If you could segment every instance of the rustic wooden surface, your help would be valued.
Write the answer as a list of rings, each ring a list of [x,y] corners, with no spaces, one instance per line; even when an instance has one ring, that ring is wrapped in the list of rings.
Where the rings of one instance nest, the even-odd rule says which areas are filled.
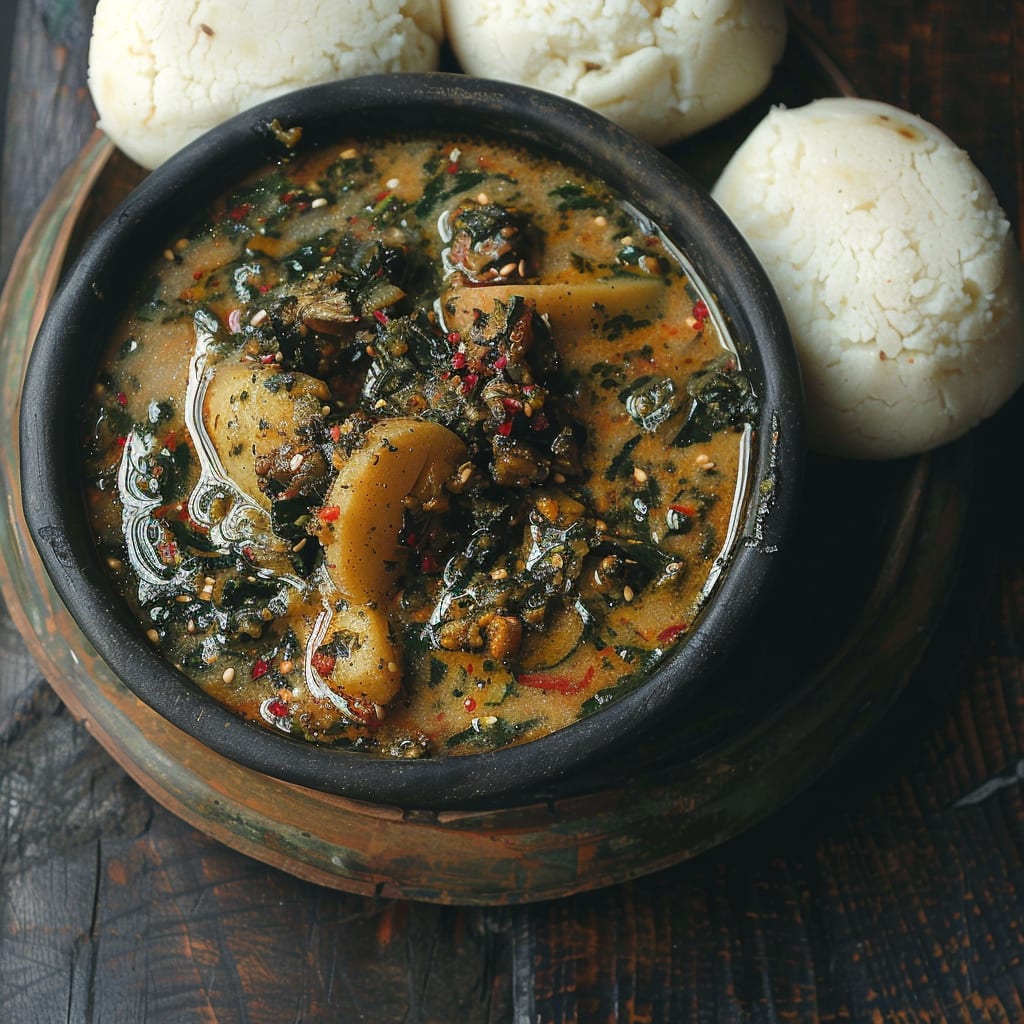
[[[6,614],[0,625],[0,1022],[338,1021],[545,1022],[1024,1021],[1024,546],[1020,525],[1020,398],[983,435],[984,509],[971,564],[920,676],[882,727],[822,783],[761,827],[687,865],[603,891],[515,909],[456,909],[348,896],[307,884],[231,852],[153,804],[64,711],[33,664]],[[806,16],[863,93],[913,109],[943,127],[985,171],[1019,232],[1024,206],[1024,6],[1021,0],[914,0],[797,0],[792,6]],[[91,0],[19,0],[11,55],[0,214],[0,271],[5,271],[35,209],[91,132],[93,117],[83,82]]]

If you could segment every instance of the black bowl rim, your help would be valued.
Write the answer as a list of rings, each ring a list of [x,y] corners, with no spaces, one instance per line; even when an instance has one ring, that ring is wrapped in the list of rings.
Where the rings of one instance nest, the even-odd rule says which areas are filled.
[[[764,272],[736,229],[709,196],[664,155],[585,107],[534,89],[439,72],[372,76],[300,89],[262,103],[206,133],[150,174],[88,239],[54,297],[31,352],[22,394],[20,439],[23,505],[29,530],[53,584],[87,639],[129,689],[163,717],[219,754],[255,771],[319,791],[385,804],[438,809],[491,803],[510,794],[543,791],[560,777],[635,740],[661,717],[675,713],[719,671],[763,601],[795,524],[803,468],[804,432],[799,369],[781,308]],[[79,408],[100,348],[103,323],[116,316],[117,305],[105,297],[123,292],[125,277],[153,259],[198,202],[228,188],[243,172],[281,156],[283,151],[269,123],[303,126],[303,146],[381,130],[425,131],[439,112],[447,135],[500,134],[591,170],[609,182],[662,229],[691,262],[738,340],[757,339],[744,363],[758,381],[763,414],[753,445],[749,508],[729,564],[687,638],[637,689],[573,725],[526,744],[481,753],[403,760],[309,744],[246,721],[210,698],[152,649],[122,598],[115,594],[85,521],[77,452]]]

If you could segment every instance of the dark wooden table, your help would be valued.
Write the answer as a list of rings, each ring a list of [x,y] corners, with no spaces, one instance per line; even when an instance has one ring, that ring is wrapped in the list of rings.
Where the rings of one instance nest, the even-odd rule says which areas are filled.
[[[531,906],[464,909],[368,899],[319,888],[234,853],[178,820],[143,793],[59,704],[5,613],[0,616],[0,1022],[180,1022],[642,1022],[711,1021],[1024,1022],[1024,549],[1021,494],[1021,396],[981,435],[979,536],[933,648],[895,710],[840,766],[767,823],[696,860],[621,886]],[[794,0],[793,9],[805,17],[863,93],[914,110],[945,129],[986,173],[1018,233],[1024,211],[1024,2],[1020,0]],[[4,275],[35,210],[92,131],[94,116],[84,82],[92,0],[4,0],[0,32],[7,100],[0,221],[0,272]]]

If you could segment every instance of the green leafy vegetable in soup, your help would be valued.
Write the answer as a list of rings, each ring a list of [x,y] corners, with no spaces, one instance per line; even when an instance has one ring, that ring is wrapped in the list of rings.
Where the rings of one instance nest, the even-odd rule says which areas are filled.
[[[757,399],[682,263],[658,230],[587,174],[525,152],[474,139],[361,140],[289,158],[218,200],[159,255],[111,343],[89,408],[86,463],[91,516],[112,572],[154,645],[215,698],[250,718],[301,737],[399,756],[468,752],[536,738],[602,706],[633,687],[684,637],[729,550]]]

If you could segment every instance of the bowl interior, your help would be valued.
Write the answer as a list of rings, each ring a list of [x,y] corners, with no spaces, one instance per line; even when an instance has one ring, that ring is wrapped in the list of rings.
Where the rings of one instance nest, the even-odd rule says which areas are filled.
[[[468,805],[545,785],[630,741],[706,684],[755,614],[778,565],[797,507],[803,445],[799,374],[782,314],[761,267],[718,207],[662,155],[593,113],[555,97],[532,90],[447,74],[378,76],[305,89],[262,104],[202,137],[150,175],[94,234],[68,272],[36,340],[24,386],[21,426],[23,492],[27,522],[54,585],[84,633],[127,686],[159,713],[215,751],[252,769],[312,788],[382,803],[435,808]],[[244,174],[283,155],[271,122],[284,125],[302,125],[301,149],[328,144],[343,136],[418,131],[499,136],[585,168],[602,178],[659,227],[691,265],[706,295],[712,295],[761,402],[741,527],[731,558],[688,638],[635,691],[563,730],[529,743],[490,752],[404,761],[308,744],[244,721],[217,703],[154,652],[106,573],[91,535],[83,504],[78,415],[107,338],[141,272],[177,227]]]

